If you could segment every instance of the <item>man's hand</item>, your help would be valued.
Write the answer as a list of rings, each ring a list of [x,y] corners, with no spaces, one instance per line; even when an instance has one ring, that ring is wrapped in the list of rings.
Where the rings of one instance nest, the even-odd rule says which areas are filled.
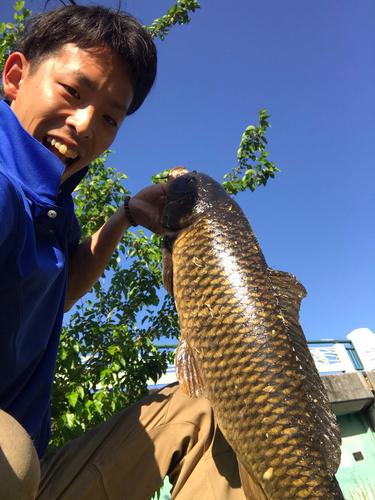
[[[143,189],[130,199],[129,204],[129,209],[134,222],[148,229],[157,234],[163,234],[164,230],[161,225],[161,216],[166,200],[165,193],[166,195],[166,184],[161,183],[149,186]]]

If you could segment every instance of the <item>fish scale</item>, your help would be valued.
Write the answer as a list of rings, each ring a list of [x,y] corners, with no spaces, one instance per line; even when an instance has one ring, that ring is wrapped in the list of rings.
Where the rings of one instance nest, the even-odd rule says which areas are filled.
[[[191,359],[197,372],[197,386],[201,385],[212,406],[219,426],[252,480],[261,487],[264,497],[269,500],[298,499],[319,500],[342,500],[342,495],[327,462],[327,442],[332,440],[337,454],[337,432],[326,396],[314,387],[322,385],[310,356],[298,319],[298,313],[302,286],[290,278],[290,290],[284,287],[285,273],[278,274],[268,268],[258,242],[247,219],[239,207],[214,180],[203,174],[187,174],[172,181],[167,191],[167,202],[164,214],[168,221],[166,240],[172,253],[173,271],[173,289],[183,340],[182,346],[189,353],[182,359]],[[190,193],[195,182],[196,190],[191,196],[192,206],[186,210],[183,202],[176,206],[173,196],[168,197],[168,193],[178,181]],[[182,205],[181,226],[174,230],[173,223]],[[328,440],[324,435],[323,425],[328,425]],[[298,329],[302,332],[302,339],[295,333]],[[291,342],[291,338],[297,336],[296,342]],[[304,370],[312,375],[306,378]],[[321,414],[316,415],[317,407]],[[180,372],[176,365],[178,378]]]

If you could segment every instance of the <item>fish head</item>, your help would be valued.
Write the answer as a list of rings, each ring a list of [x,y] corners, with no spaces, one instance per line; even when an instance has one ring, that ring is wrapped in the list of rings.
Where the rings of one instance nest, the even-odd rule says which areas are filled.
[[[202,212],[202,199],[199,195],[200,187],[200,175],[196,171],[190,172],[183,167],[176,167],[169,173],[167,183],[166,200],[161,219],[165,232],[163,240],[163,285],[169,294],[174,295],[173,284],[173,248],[175,240],[183,229],[192,225]]]
[[[167,232],[177,232],[181,229],[191,224],[206,211],[214,209],[216,205],[220,204],[221,200],[229,197],[222,185],[209,176],[205,174],[194,171],[190,172],[185,168],[180,166],[171,170],[168,176],[166,198],[166,202],[162,216],[162,224]]]
[[[176,232],[190,224],[194,220],[196,211],[195,209],[198,199],[198,185],[196,171],[190,172],[182,167],[177,167],[170,172],[167,183],[166,202],[162,216],[162,226],[169,232]]]

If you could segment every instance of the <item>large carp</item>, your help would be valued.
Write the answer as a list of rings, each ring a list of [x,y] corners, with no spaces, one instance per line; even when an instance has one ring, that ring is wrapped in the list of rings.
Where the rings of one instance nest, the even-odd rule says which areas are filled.
[[[293,275],[268,268],[258,242],[247,219],[238,205],[217,182],[207,175],[176,167],[169,175],[165,207],[162,218],[165,232],[163,254],[163,279],[166,290],[174,295],[181,329],[181,339],[176,356],[176,373],[183,390],[191,396],[205,395],[211,403],[218,425],[237,455],[244,494],[250,500],[276,500],[297,499],[320,500],[344,500],[334,475],[340,463],[340,433],[319,375],[315,367],[299,322],[299,307],[307,292]]]

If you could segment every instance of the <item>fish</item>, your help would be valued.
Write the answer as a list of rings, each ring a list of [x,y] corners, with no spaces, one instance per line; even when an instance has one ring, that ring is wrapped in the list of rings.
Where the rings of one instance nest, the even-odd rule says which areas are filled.
[[[176,375],[182,389],[190,397],[207,397],[210,403],[219,428],[236,454],[243,491],[247,500],[345,500],[335,476],[340,463],[340,431],[319,374],[310,353],[299,319],[300,302],[306,295],[306,290],[291,273],[271,269],[267,264],[258,241],[247,218],[237,203],[216,180],[206,174],[177,167],[168,176],[165,208],[162,213],[162,224],[165,229],[163,244],[163,284],[168,293],[174,296],[180,327],[181,338],[176,353]]]

